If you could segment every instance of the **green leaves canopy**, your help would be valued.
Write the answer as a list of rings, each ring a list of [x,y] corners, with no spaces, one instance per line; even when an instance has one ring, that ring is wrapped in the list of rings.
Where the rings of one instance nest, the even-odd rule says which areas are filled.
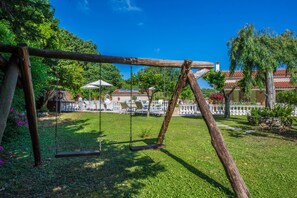
[[[225,85],[226,77],[227,76],[220,71],[217,72],[213,70],[211,70],[203,76],[204,81],[205,80],[218,91],[222,91]]]
[[[286,67],[291,76],[291,81],[296,83],[297,54],[297,41],[293,32],[287,30],[282,34],[277,34],[268,30],[257,31],[253,25],[245,25],[238,33],[236,37],[230,39],[227,44],[229,49],[230,66],[231,76],[236,69],[242,69],[244,76],[240,84],[241,87],[246,94],[250,93],[252,87],[256,85],[261,88],[263,88],[263,80],[264,82],[266,72],[274,72],[279,67]],[[253,71],[257,71],[256,75]]]

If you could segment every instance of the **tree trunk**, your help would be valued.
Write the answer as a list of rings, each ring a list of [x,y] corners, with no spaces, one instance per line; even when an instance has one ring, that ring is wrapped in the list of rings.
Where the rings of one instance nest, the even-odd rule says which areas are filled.
[[[55,96],[55,90],[51,90],[47,91],[44,95],[43,104],[41,105],[41,109],[47,108],[48,101],[54,96]]]
[[[226,118],[230,118],[230,96],[226,94],[224,94],[225,104],[225,108],[224,117]]]
[[[273,78],[273,71],[266,71],[265,75],[266,85],[266,107],[270,108],[268,109],[272,109],[274,108],[275,100],[275,88]]]
[[[229,93],[225,93],[227,92],[223,89],[222,91],[224,96],[225,102],[225,108],[224,117],[226,118],[230,118],[230,97],[234,90],[235,90],[236,86],[234,86]]]
[[[195,97],[196,101],[197,102],[203,118],[208,128],[211,138],[211,142],[224,168],[228,178],[229,179],[233,189],[235,192],[237,197],[244,198],[248,198],[250,195],[247,187],[237,168],[236,164],[228,150],[224,142],[223,138],[219,129],[214,119],[204,98],[201,90],[198,84],[192,71],[190,71],[188,75],[188,80]]]
[[[151,104],[152,102],[153,96],[153,92],[151,96],[149,95],[149,91],[148,89],[147,96],[149,100],[148,108],[147,113],[147,117],[151,116],[150,115]]]
[[[17,83],[19,72],[19,66],[18,68],[16,57],[12,57],[7,66],[7,68],[3,82],[3,83],[0,89],[0,139],[0,146],[1,144],[3,135],[6,127],[7,121],[13,99],[14,94],[16,85]]]

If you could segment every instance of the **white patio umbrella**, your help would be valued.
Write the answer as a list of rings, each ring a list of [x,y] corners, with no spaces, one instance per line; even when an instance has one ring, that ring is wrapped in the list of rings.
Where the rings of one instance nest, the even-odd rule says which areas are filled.
[[[83,86],[80,88],[85,89],[89,89],[89,102],[89,104],[91,99],[90,98],[91,98],[90,89],[98,89],[101,87],[89,84],[87,84]]]
[[[93,82],[89,83],[89,85],[98,86],[113,86],[113,85],[102,80],[100,80]]]
[[[100,89],[100,86],[113,86],[113,85],[102,80],[97,80],[99,81],[95,81],[87,84],[81,87],[83,89],[89,89],[89,103],[90,101],[90,89]]]
[[[92,85],[88,84],[85,85],[80,88],[85,89],[99,89],[99,86]]]

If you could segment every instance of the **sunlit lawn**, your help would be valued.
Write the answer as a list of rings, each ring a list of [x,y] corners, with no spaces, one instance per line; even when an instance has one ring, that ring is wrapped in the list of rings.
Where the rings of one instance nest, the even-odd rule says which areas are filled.
[[[166,138],[167,148],[159,151],[142,151],[137,153],[129,151],[129,115],[106,113],[102,113],[102,133],[98,133],[99,128],[98,113],[64,113],[59,120],[57,139],[60,152],[82,148],[89,149],[98,149],[98,140],[102,141],[102,155],[98,157],[65,158],[59,159],[54,158],[55,150],[55,139],[54,120],[46,120],[39,123],[39,128],[43,165],[37,168],[33,168],[33,159],[28,132],[19,137],[17,141],[5,145],[6,164],[0,168],[0,197],[74,197],[213,197],[223,197],[234,196],[233,191],[225,174],[224,170],[211,145],[209,134],[202,118],[193,118],[173,117]],[[289,133],[279,134],[260,132],[245,134],[245,130],[241,131],[228,130],[222,127],[221,129],[226,143],[253,197],[297,197],[297,132],[293,130]],[[133,118],[133,135],[134,145],[148,144],[154,142],[163,121],[163,117],[147,117],[137,116]],[[246,124],[246,117],[237,117],[226,120],[221,118],[216,118],[219,122],[230,126],[251,129]],[[146,139],[140,138],[141,134],[147,132],[151,135]]]

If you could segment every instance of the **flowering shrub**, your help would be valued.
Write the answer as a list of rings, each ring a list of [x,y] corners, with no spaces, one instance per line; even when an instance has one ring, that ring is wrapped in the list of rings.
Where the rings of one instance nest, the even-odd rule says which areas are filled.
[[[217,104],[218,103],[222,103],[224,99],[224,98],[223,94],[219,93],[214,93],[208,98],[213,101],[213,103]]]
[[[7,141],[19,134],[22,130],[23,128],[28,126],[28,123],[26,115],[17,111],[13,108],[11,108],[10,113],[7,120],[6,132],[4,134],[4,138],[3,136],[4,141]]]
[[[0,158],[0,166],[4,165],[5,162],[4,161],[2,158]],[[0,154],[4,149],[0,144]],[[0,156],[1,157],[1,153]]]
[[[16,125],[21,127],[22,126],[26,126],[27,128],[28,124],[27,117],[22,113],[20,113],[16,111],[12,108],[11,107],[10,113],[12,113],[14,117],[14,120]]]

